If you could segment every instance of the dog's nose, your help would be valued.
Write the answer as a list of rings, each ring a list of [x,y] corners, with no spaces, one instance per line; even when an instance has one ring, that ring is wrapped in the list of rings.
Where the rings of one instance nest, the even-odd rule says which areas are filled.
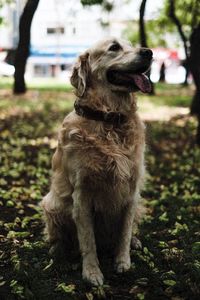
[[[141,48],[139,51],[139,53],[142,57],[150,60],[151,59],[152,59],[153,54],[152,50],[151,50],[147,48]]]

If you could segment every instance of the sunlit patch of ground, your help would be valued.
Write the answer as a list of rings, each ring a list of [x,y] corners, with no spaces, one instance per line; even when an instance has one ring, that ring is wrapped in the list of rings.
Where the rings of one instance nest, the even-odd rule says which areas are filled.
[[[138,102],[139,108],[139,113],[142,119],[148,121],[168,121],[172,118],[178,115],[181,116],[189,115],[189,111],[190,112],[188,107],[177,107],[162,105],[164,106],[159,106],[152,103],[151,99],[149,99],[141,102],[141,106]]]

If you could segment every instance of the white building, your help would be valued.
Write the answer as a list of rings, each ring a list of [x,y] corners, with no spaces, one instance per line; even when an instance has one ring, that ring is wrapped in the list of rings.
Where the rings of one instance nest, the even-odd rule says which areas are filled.
[[[121,6],[123,0],[119,0],[115,1],[115,8],[113,12],[109,14],[102,11],[101,7],[97,5],[88,7],[83,7],[79,0],[40,0],[38,7],[33,18],[31,30],[31,53],[27,63],[27,70],[30,76],[55,76],[59,75],[61,71],[66,70],[72,63],[77,55],[93,44],[98,40],[106,36],[114,36],[118,37],[122,35],[123,30],[127,27],[127,24],[133,15],[127,9],[126,5]],[[10,5],[4,8],[2,13],[5,20],[5,26],[0,26],[0,48],[9,49],[16,48],[18,39],[18,30],[19,18],[24,6],[25,0],[16,0],[16,4]]]
[[[110,14],[103,12],[100,6],[83,7],[79,0],[58,0],[48,0],[48,7],[47,4],[47,0],[40,0],[39,6],[35,14],[31,31],[32,35],[31,50],[31,55],[28,62],[29,70],[32,74],[41,75],[45,76],[50,74],[54,76],[59,74],[61,70],[65,70],[74,60],[76,56],[97,41],[102,38],[109,35],[118,37],[122,35],[123,30],[126,28],[128,20],[122,19],[115,16],[115,13],[118,8],[118,3],[122,1],[115,1],[116,7],[115,11]]]
[[[0,11],[0,16],[3,17],[3,24],[1,24],[0,29],[0,48],[7,49],[12,49],[17,47],[18,39],[18,35],[19,19],[24,6],[26,0],[15,0],[15,2],[3,6]]]
[[[32,22],[31,33],[31,39],[30,56],[27,63],[27,74],[30,77],[64,76],[66,79],[66,73],[77,56],[87,48],[99,40],[106,36],[110,36],[121,37],[129,22],[137,22],[139,15],[139,10],[140,0],[124,1],[126,0],[114,0],[114,10],[109,14],[102,10],[101,6],[95,5],[96,6],[83,7],[80,0],[40,0]],[[16,48],[18,41],[18,31],[19,19],[24,7],[26,0],[16,0],[10,5],[5,6],[1,11],[5,21],[5,26],[0,26],[0,48],[9,49]],[[163,2],[159,0],[155,0],[150,6],[150,1],[147,2],[146,15],[147,19],[156,17],[156,12],[159,6]]]

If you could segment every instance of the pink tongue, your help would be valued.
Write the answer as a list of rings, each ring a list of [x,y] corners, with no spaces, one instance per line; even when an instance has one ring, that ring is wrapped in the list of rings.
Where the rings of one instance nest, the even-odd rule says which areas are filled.
[[[134,74],[133,77],[135,83],[140,90],[144,93],[149,93],[151,90],[151,85],[149,80],[147,76],[143,74]]]

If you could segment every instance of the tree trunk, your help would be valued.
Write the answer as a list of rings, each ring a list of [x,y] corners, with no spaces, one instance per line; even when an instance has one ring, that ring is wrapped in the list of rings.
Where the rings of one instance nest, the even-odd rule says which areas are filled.
[[[189,71],[190,70],[191,71],[196,89],[195,94],[192,101],[191,108],[191,114],[197,115],[198,125],[196,139],[197,142],[200,146],[200,55],[199,57],[200,49],[200,25],[198,25],[198,27],[193,29],[190,39],[190,41],[188,41],[183,31],[180,21],[176,15],[175,12],[174,0],[169,0],[169,16],[172,20],[176,26],[183,43],[185,51],[186,59],[186,63]]]
[[[200,24],[198,27],[193,30],[190,40],[191,48],[189,60],[189,66],[193,77],[194,83],[196,87],[196,91],[191,105],[191,114],[192,114],[196,115],[199,123],[198,125],[197,134],[197,141],[199,145],[200,143],[200,55],[199,57],[200,49]]]
[[[160,69],[160,73],[159,82],[165,82],[166,81],[165,78],[165,74],[166,70],[165,63],[163,62]]]
[[[186,73],[185,74],[185,78],[183,84],[183,86],[188,86],[188,79],[190,72],[189,68],[186,64],[185,69]]]
[[[19,41],[18,46],[16,50],[15,63],[14,83],[13,92],[16,94],[25,93],[26,91],[26,86],[24,77],[26,65],[26,62],[29,55],[30,41],[30,35],[31,25],[33,17],[38,5],[39,1],[40,0],[27,0],[25,7],[20,19],[19,30]]]
[[[185,53],[185,58],[186,56],[185,63],[185,68],[186,72],[185,79],[183,85],[187,85],[188,84],[187,79],[188,81],[189,71],[189,53],[190,48],[188,44],[188,41],[186,35],[185,35],[180,21],[176,15],[175,10],[175,1],[173,0],[169,0],[169,10],[168,14],[172,21],[175,25],[182,41]]]
[[[146,4],[147,0],[142,0],[140,7],[140,14],[139,23],[140,39],[140,43],[142,47],[147,47],[147,41],[145,27],[144,19]]]
[[[148,48],[147,41],[147,39],[145,27],[145,23],[144,19],[146,4],[147,0],[142,0],[140,7],[140,11],[139,24],[140,40],[140,43],[142,47]],[[150,81],[151,83],[151,90],[150,94],[153,95],[155,94],[153,82],[152,84],[151,79]],[[149,72],[147,74],[149,78],[150,79],[150,71],[151,73],[150,69]]]
[[[175,13],[175,1],[173,0],[169,0],[169,10],[168,14],[172,21],[176,26],[180,36],[183,43],[184,48],[185,52],[186,59],[188,62],[189,56],[189,50],[188,41],[184,33],[181,23]]]

